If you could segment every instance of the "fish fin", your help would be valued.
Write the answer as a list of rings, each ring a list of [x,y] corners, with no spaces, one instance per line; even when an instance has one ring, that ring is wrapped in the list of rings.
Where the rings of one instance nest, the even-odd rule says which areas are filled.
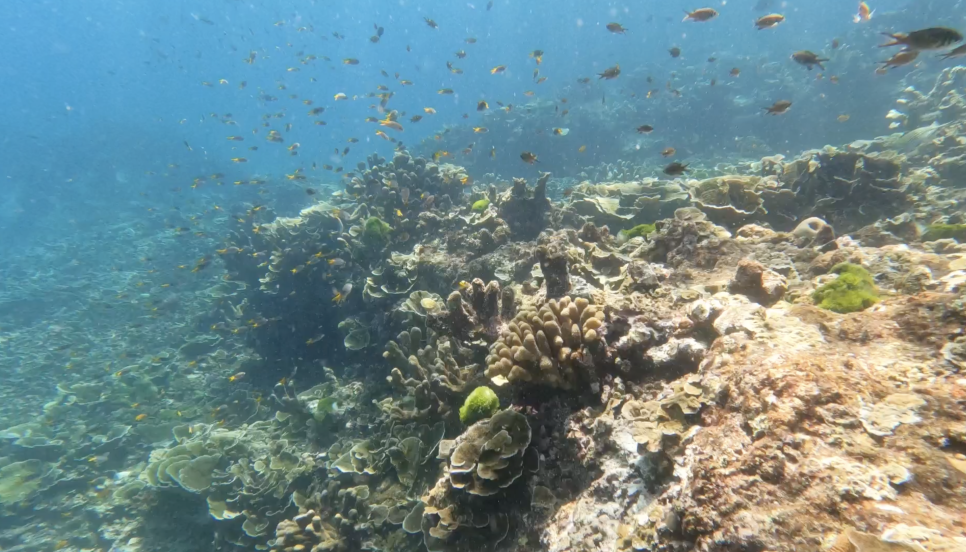
[[[893,39],[893,40],[884,44],[879,45],[879,47],[886,47],[904,44],[902,40],[904,38],[900,35],[889,33],[884,32],[880,34],[882,34],[889,37]]]

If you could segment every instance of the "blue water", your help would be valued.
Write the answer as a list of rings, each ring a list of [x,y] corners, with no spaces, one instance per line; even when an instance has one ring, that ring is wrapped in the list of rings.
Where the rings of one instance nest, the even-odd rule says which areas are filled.
[[[679,2],[496,2],[488,12],[484,2],[224,2],[99,3],[7,2],[3,24],[4,54],[0,59],[0,121],[1,229],[7,232],[54,211],[90,218],[89,208],[110,209],[144,203],[165,206],[232,196],[237,190],[188,189],[195,177],[223,172],[225,183],[259,174],[279,177],[315,162],[350,168],[372,151],[388,157],[394,146],[374,135],[375,126],[361,121],[376,115],[365,95],[384,83],[395,93],[389,107],[406,112],[404,133],[390,132],[412,147],[447,125],[474,124],[478,99],[522,105],[530,88],[539,98],[597,102],[603,94],[618,99],[624,80],[598,83],[594,73],[618,63],[628,77],[637,72],[653,73],[656,88],[687,67],[699,67],[704,79],[718,77],[719,87],[686,92],[683,112],[664,120],[668,132],[705,135],[708,147],[732,141],[735,122],[756,129],[777,148],[792,150],[844,142],[865,134],[811,116],[824,109],[844,105],[880,118],[888,106],[864,100],[878,92],[891,93],[907,68],[875,81],[869,74],[843,75],[840,87],[817,86],[808,72],[788,61],[789,53],[800,48],[826,53],[833,36],[858,52],[871,63],[885,58],[875,47],[880,31],[963,24],[954,2],[930,3],[931,8],[904,9],[908,0],[878,0],[872,22],[854,26],[855,1],[772,2],[788,19],[777,28],[758,32],[752,26],[754,0],[715,3],[721,15],[709,23],[681,23],[682,9],[691,5]],[[792,98],[798,105],[777,129],[762,126],[758,101],[746,111],[732,110],[718,99],[767,86],[777,67],[801,74],[801,89],[779,86],[768,95]],[[285,144],[267,143],[261,116],[277,113],[284,118],[271,120],[272,128],[282,129]],[[529,52],[537,48],[546,52],[540,70],[549,81],[534,86]],[[727,91],[723,85],[731,65],[743,67],[742,78]],[[415,125],[407,122],[425,106],[438,110]],[[321,117],[309,117],[306,98],[327,109]],[[642,120],[662,120],[662,110],[644,106]],[[631,30],[624,36],[603,29],[612,20]],[[370,43],[374,23],[386,29],[379,43]],[[671,59],[666,50],[674,44],[684,50],[681,58]],[[360,95],[357,101],[334,102],[334,94]],[[300,156],[292,158],[285,146],[299,142]],[[397,72],[415,85],[401,87],[392,75]],[[446,71],[446,60],[465,71],[461,76]],[[575,79],[590,76],[595,83],[576,88]],[[509,67],[503,76],[488,73],[497,64]],[[260,102],[259,93],[277,96],[278,102]],[[934,71],[942,64],[929,58],[925,71]],[[436,95],[439,88],[454,88],[454,96]],[[359,58],[358,66],[342,65],[345,57]],[[231,157],[248,157],[247,165],[232,164]],[[244,63],[250,51],[258,52],[255,64]],[[424,16],[438,21],[439,29],[428,28]],[[347,146],[352,150],[345,158],[332,153]],[[237,127],[218,122],[230,113]],[[516,152],[507,152],[503,163],[516,162]],[[320,57],[302,65],[299,54]],[[243,135],[245,142],[226,141],[228,135]],[[313,126],[313,119],[326,120],[327,127]],[[466,50],[466,59],[455,59],[455,51]],[[150,193],[150,200],[138,201],[141,192]],[[476,151],[490,150],[482,139]],[[692,84],[679,78],[676,87]],[[828,73],[835,73],[834,55]]]

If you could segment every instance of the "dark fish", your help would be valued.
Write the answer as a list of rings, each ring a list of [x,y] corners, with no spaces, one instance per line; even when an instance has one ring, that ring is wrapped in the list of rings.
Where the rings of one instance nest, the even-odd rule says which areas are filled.
[[[620,23],[613,22],[615,23],[607,23],[606,27],[608,31],[618,34],[624,34],[628,29],[624,28]]]
[[[480,100],[478,103],[477,107],[477,111],[484,111],[488,109],[489,107],[488,103],[484,100]]]
[[[942,60],[953,58],[957,58],[966,56],[966,43],[948,52],[940,57]]]
[[[438,24],[432,19],[424,17],[424,20],[428,26],[434,29],[438,29]]]
[[[768,114],[777,115],[785,113],[792,106],[792,102],[785,100],[780,100],[775,102],[771,107],[764,108]]]
[[[636,128],[637,132],[643,134],[648,134],[654,130],[654,128],[650,125],[643,125]]]
[[[671,147],[668,147],[661,151],[662,158],[663,157],[669,157],[673,156],[676,152],[675,148]]]
[[[315,189],[311,188],[306,188],[305,191],[307,195],[315,195],[316,191]]]
[[[881,33],[892,38],[893,40],[885,44],[879,46],[884,47],[899,45],[915,50],[933,50],[942,49],[950,46],[963,40],[963,35],[954,29],[942,27],[935,27],[914,31],[907,33]]]
[[[831,47],[834,49],[837,49],[840,45],[840,41],[837,39],[833,39],[831,43]]]
[[[663,169],[664,173],[670,176],[679,176],[685,173],[688,169],[688,165],[677,162],[672,162]]]
[[[524,152],[520,153],[520,158],[525,162],[529,164],[534,164],[537,160],[537,156],[530,152]]]
[[[810,51],[804,50],[802,51],[798,51],[792,54],[791,59],[800,64],[806,66],[808,70],[812,70],[813,66],[817,66],[824,70],[823,62],[830,61],[826,58],[821,58],[816,54]]]
[[[679,57],[681,53],[681,49],[678,47],[672,47],[669,51],[670,54],[672,58],[677,58]]]
[[[491,0],[487,3],[486,7],[486,11],[490,11],[493,6],[493,1]]]
[[[620,69],[619,64],[613,67],[605,69],[603,72],[599,73],[599,79],[605,79],[610,80],[616,78],[620,75]]]

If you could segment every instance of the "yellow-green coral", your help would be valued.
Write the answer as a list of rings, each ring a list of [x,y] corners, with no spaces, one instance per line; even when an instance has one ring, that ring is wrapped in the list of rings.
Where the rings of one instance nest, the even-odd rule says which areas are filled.
[[[460,420],[467,425],[471,424],[479,420],[491,417],[500,407],[500,401],[494,391],[487,387],[482,386],[476,388],[466,399],[463,405],[460,409]]]
[[[858,265],[847,263],[841,263],[832,268],[831,273],[839,275],[836,279],[823,285],[812,294],[812,298],[815,304],[824,309],[839,313],[849,313],[863,310],[873,305],[879,301],[879,296],[872,277],[867,270]]]
[[[490,203],[489,199],[484,198],[474,202],[471,208],[472,212],[481,213],[489,207]]]

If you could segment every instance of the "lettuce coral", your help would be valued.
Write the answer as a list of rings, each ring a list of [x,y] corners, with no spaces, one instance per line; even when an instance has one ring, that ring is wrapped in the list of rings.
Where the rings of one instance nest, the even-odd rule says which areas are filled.
[[[482,419],[489,418],[500,409],[500,401],[494,391],[487,387],[482,386],[474,389],[466,399],[463,405],[460,409],[460,419],[464,424],[468,425]]]
[[[821,308],[844,314],[863,310],[871,306],[879,301],[879,296],[871,274],[861,266],[849,263],[840,263],[832,268],[831,273],[839,275],[836,279],[823,285],[814,292],[812,296],[813,301]]]

